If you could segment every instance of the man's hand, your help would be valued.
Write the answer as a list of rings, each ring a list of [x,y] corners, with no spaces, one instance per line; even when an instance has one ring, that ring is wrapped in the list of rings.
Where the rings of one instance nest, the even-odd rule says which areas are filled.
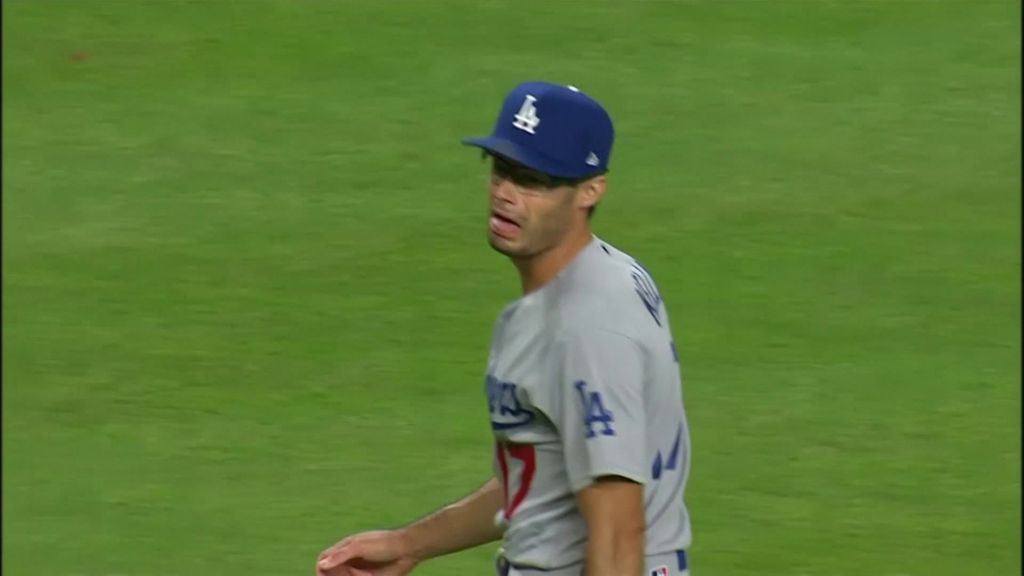
[[[342,540],[320,554],[316,568],[316,576],[406,576],[419,562],[408,552],[409,548],[401,531],[371,531],[351,536]]]

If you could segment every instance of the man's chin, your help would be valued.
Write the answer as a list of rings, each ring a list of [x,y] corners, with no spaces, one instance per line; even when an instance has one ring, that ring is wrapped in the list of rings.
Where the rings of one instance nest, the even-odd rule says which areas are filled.
[[[516,246],[514,242],[502,238],[492,233],[491,232],[488,236],[489,245],[496,251],[508,257],[520,257],[526,255],[526,251],[520,247]]]

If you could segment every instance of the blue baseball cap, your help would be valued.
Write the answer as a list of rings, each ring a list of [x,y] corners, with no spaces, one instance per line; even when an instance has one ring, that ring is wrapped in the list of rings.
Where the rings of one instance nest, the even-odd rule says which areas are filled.
[[[614,138],[614,131],[611,118],[601,104],[575,87],[558,85],[546,82],[526,82],[517,86],[506,96],[492,134],[484,137],[466,139],[461,142],[507,158],[548,175],[563,178],[584,178],[607,172]]]

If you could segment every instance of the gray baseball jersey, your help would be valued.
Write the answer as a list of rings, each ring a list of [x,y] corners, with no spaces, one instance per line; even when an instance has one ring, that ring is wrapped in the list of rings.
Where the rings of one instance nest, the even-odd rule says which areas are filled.
[[[504,555],[514,566],[556,569],[584,561],[587,529],[574,496],[599,477],[613,474],[644,484],[646,524],[646,555],[653,556],[688,548],[691,541],[689,518],[682,498],[690,466],[690,442],[683,404],[680,368],[665,308],[651,276],[632,258],[596,237],[552,282],[508,305],[497,319],[488,364],[486,388],[495,443],[494,468],[505,489],[505,506],[495,520],[504,530]]]

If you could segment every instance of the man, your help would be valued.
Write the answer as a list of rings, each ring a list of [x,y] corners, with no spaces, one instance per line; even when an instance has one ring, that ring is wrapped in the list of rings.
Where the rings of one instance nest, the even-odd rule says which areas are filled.
[[[487,367],[486,389],[495,444],[494,477],[469,496],[399,530],[367,532],[346,538],[319,556],[318,575],[402,576],[424,560],[502,539],[496,567],[500,576],[687,576],[687,550],[691,539],[688,515],[682,499],[690,464],[688,427],[683,407],[679,368],[665,307],[652,279],[638,262],[591,234],[590,217],[604,193],[614,130],[609,115],[598,102],[571,86],[534,82],[519,85],[506,97],[492,135],[464,141],[491,157],[489,240],[492,248],[509,257],[519,272],[523,296],[506,307],[497,320]]]

